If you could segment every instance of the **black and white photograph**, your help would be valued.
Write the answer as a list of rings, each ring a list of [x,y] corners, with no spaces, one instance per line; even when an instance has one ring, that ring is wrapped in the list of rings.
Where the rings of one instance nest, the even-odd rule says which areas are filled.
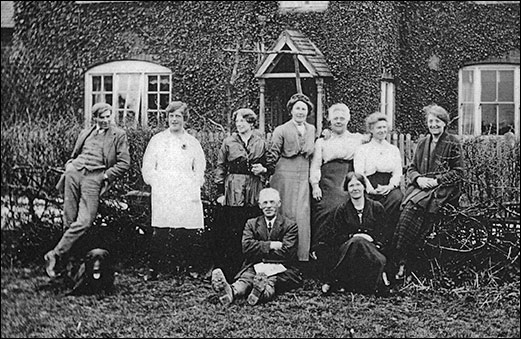
[[[519,338],[521,334],[520,278],[521,198],[520,135],[521,131],[520,2],[511,1],[104,1],[1,1],[1,338],[456,338]]]

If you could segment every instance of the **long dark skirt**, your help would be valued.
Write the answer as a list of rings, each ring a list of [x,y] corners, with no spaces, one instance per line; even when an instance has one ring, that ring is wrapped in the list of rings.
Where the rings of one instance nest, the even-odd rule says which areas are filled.
[[[331,216],[331,211],[340,204],[346,201],[348,194],[344,189],[344,181],[348,172],[353,170],[353,165],[352,161],[347,161],[336,160],[323,164],[321,168],[321,177],[319,185],[322,191],[322,197],[321,201],[312,200],[312,249],[317,243],[317,239],[320,239],[320,234],[323,230],[323,226],[327,224],[328,220]]]
[[[386,257],[378,250],[374,244],[360,237],[353,237],[340,246],[339,251],[339,258],[336,264],[331,271],[331,278],[337,281],[338,284],[350,291],[362,293],[375,293],[383,284],[382,274],[386,264]]]
[[[391,242],[397,224],[400,217],[400,207],[404,195],[399,187],[390,191],[386,196],[369,194],[368,197],[383,204],[389,218],[388,228],[387,226],[383,241],[384,246]],[[367,177],[373,187],[375,188],[379,185],[388,185],[391,177],[391,173],[376,172],[372,175]]]

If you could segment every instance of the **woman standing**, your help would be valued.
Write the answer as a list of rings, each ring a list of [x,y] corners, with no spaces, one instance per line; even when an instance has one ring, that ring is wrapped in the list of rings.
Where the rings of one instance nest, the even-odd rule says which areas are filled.
[[[339,288],[344,288],[350,291],[365,293],[383,292],[387,280],[384,274],[384,268],[386,264],[386,258],[380,251],[384,234],[387,226],[386,214],[382,204],[365,197],[366,181],[361,173],[349,172],[346,177],[345,188],[349,194],[349,198],[343,203],[335,208],[332,212],[332,217],[326,226],[320,240],[324,247],[318,252],[319,262],[323,263],[328,272],[325,283],[322,287],[322,293],[329,293],[332,285]]]
[[[440,208],[446,204],[458,205],[463,168],[461,142],[454,136],[446,132],[446,128],[449,122],[449,115],[445,109],[440,106],[433,104],[424,108],[429,134],[419,141],[412,161],[407,170],[408,184],[402,206],[402,211],[393,238],[394,261],[400,265],[395,279],[402,279],[405,275],[405,267],[408,255],[417,248],[435,221]]]
[[[331,133],[328,138],[320,138],[316,140],[310,168],[310,176],[309,180],[312,187],[312,230],[313,248],[316,244],[316,239],[327,218],[331,214],[329,212],[341,203],[345,202],[348,193],[344,190],[344,181],[348,172],[353,171],[353,158],[356,151],[363,141],[363,135],[359,133],[352,133],[347,130],[347,125],[350,120],[350,111],[347,105],[342,103],[338,103],[331,106],[328,111],[328,120],[330,124]]]
[[[402,166],[402,161],[399,149],[386,140],[389,128],[386,115],[379,112],[376,112],[369,115],[366,119],[366,127],[371,135],[371,140],[367,143],[361,146],[357,151],[354,158],[354,171],[366,176],[366,184],[368,197],[382,203],[389,217],[389,233],[385,235],[384,245],[391,241],[397,223],[400,215],[400,206],[403,196],[400,186],[403,171]]]
[[[243,108],[232,113],[237,132],[224,139],[218,154],[217,164],[214,174],[214,179],[220,195],[217,199],[218,203],[223,206],[215,225],[214,236],[214,266],[222,268],[229,277],[239,269],[243,259],[241,246],[243,230],[247,220],[258,216],[262,212],[258,206],[258,196],[266,181],[268,173],[266,166],[266,152],[267,146],[265,140],[253,131],[258,117],[251,109]]]
[[[275,128],[271,140],[267,158],[268,167],[272,175],[270,185],[280,192],[282,202],[282,214],[298,223],[298,249],[297,253],[299,261],[309,261],[309,253],[311,236],[310,223],[310,199],[309,176],[310,158],[313,153],[316,128],[305,120],[315,107],[305,94],[297,93],[290,98],[286,106],[292,117],[291,120]]]
[[[150,252],[150,271],[146,278],[148,280],[156,280],[161,261],[165,258],[173,239],[183,234],[187,236],[204,227],[203,212],[200,190],[204,182],[204,174],[206,163],[204,152],[198,140],[185,131],[184,125],[188,117],[187,105],[180,101],[173,101],[166,109],[168,120],[169,128],[153,136],[148,145],[143,158],[142,173],[144,181],[151,186],[152,219],[151,224],[153,231]]]

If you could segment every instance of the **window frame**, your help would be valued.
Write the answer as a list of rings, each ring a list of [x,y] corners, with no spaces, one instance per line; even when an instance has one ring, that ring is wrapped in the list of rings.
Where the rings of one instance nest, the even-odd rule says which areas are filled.
[[[514,133],[519,139],[520,131],[520,116],[519,112],[520,106],[520,67],[518,64],[500,63],[489,63],[487,64],[482,64],[468,65],[461,68],[458,73],[458,131],[459,135],[465,135],[480,136],[489,134],[482,134],[482,104],[491,102],[484,102],[481,97],[482,87],[482,78],[481,76],[483,71],[513,71],[513,93],[514,115]],[[471,71],[474,85],[472,89],[472,93],[473,99],[463,101],[465,95],[463,85],[464,78],[463,75],[465,71]],[[471,117],[473,133],[464,133],[464,120],[463,111],[465,102],[475,104],[471,111]],[[493,136],[501,136],[496,129],[496,134],[490,134]],[[496,98],[496,102],[502,102]]]
[[[86,71],[84,78],[85,83],[84,100],[84,109],[85,127],[91,126],[92,118],[93,94],[93,78],[97,76],[102,76],[102,87],[101,94],[111,93],[112,97],[112,102],[108,103],[113,107],[112,118],[114,124],[125,126],[118,120],[120,108],[118,104],[120,89],[120,76],[127,74],[133,75],[138,74],[139,76],[137,93],[138,106],[141,113],[141,119],[139,115],[135,117],[133,126],[148,126],[148,115],[150,111],[148,101],[148,94],[157,92],[149,92],[148,87],[148,76],[155,76],[159,77],[167,75],[169,81],[168,102],[172,101],[172,71],[166,67],[152,62],[139,60],[119,60],[97,65]],[[104,77],[112,76],[112,92],[104,91]],[[165,109],[158,106],[157,110],[158,114]],[[128,108],[123,108],[124,113]]]
[[[296,12],[300,13],[307,12],[324,12],[328,9],[330,1],[278,1],[279,13],[292,13]]]
[[[380,100],[380,112],[385,114],[387,116],[389,128],[391,132],[395,130],[395,92],[396,92],[394,80],[392,77],[382,77],[381,81]]]

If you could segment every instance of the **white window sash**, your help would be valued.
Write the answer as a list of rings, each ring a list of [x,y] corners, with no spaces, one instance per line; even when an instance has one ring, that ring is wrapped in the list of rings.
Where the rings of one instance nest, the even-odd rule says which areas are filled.
[[[102,77],[102,92],[105,96],[107,92],[103,89],[104,83],[103,78],[106,76],[112,76],[112,101],[113,113],[112,117],[114,123],[125,124],[129,110],[135,110],[135,115],[130,123],[135,126],[140,124],[144,126],[148,125],[148,92],[147,81],[148,75],[152,75],[157,76],[159,81],[161,76],[167,75],[169,83],[168,94],[169,103],[172,97],[172,72],[167,68],[163,66],[149,62],[132,60],[124,60],[120,61],[109,62],[105,64],[96,66],[86,72],[84,80],[85,84],[84,107],[85,127],[90,126],[92,119],[91,109],[93,105],[93,77],[98,76]],[[123,75],[129,75],[130,79],[127,88],[122,88],[120,78]],[[119,104],[119,95],[121,90],[125,93],[125,105],[120,111]],[[119,121],[119,112],[122,111],[122,121]],[[137,81],[137,87],[130,87],[132,81],[134,85]],[[158,88],[156,94],[160,93],[160,88]],[[137,80],[135,78],[138,74],[139,76]],[[133,103],[131,108],[129,103]],[[160,106],[157,111],[161,111]]]
[[[464,100],[463,71],[470,71],[473,77],[473,99],[472,101],[474,106],[473,111],[473,119],[472,117],[473,126],[471,135],[482,135],[482,108],[483,104],[514,104],[514,133],[519,139],[520,131],[520,112],[519,108],[520,104],[520,71],[519,66],[513,65],[499,65],[480,65],[465,67],[459,70],[458,93],[458,113],[459,115],[458,130],[461,135],[469,135],[468,131],[465,126],[465,112],[466,106],[472,102]],[[514,71],[513,88],[514,93],[513,102],[509,101],[499,101],[499,88],[498,84],[500,71]],[[495,101],[481,101],[482,80],[482,71],[495,71],[497,76],[495,85],[496,95]],[[498,120],[499,109],[496,105],[496,124],[498,124]],[[499,124],[496,132],[499,133]]]

